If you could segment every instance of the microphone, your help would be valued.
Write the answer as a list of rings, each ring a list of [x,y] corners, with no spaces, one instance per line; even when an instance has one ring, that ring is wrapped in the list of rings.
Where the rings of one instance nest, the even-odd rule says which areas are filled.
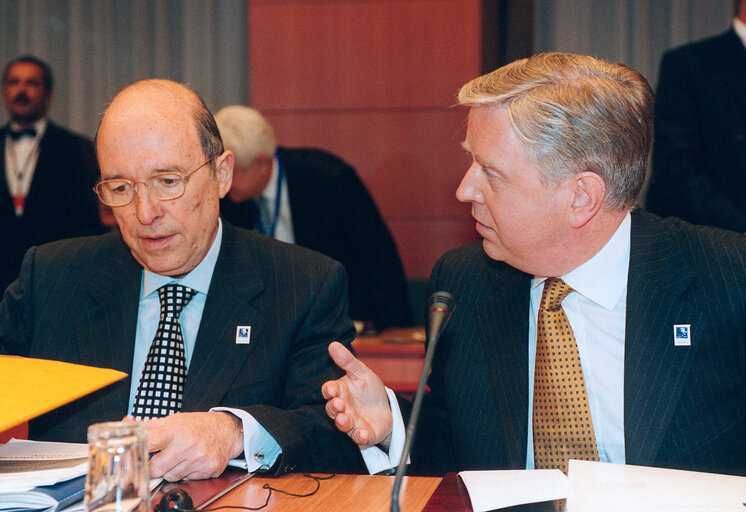
[[[397,469],[392,491],[391,505],[390,512],[399,512],[399,492],[406,470],[407,460],[412,448],[417,423],[424,395],[426,383],[432,362],[437,342],[441,334],[449,320],[452,313],[455,309],[455,302],[453,297],[449,292],[439,291],[432,294],[428,301],[428,344],[423,367],[406,432],[405,442],[401,458]]]

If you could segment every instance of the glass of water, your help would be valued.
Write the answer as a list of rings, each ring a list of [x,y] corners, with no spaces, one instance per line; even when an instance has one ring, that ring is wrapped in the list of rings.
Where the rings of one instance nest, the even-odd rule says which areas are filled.
[[[147,428],[144,423],[134,422],[110,422],[91,425],[88,430],[89,464],[86,482],[85,507],[86,512],[126,512],[133,511],[150,512],[149,469],[147,446]]]

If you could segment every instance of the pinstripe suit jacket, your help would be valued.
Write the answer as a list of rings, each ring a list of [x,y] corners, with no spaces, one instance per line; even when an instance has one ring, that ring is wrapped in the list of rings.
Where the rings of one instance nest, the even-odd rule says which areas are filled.
[[[346,279],[342,265],[315,252],[279,242],[225,223],[222,244],[207,297],[185,387],[182,411],[205,411],[214,406],[241,407],[250,413],[275,437],[283,451],[277,471],[365,471],[357,447],[336,429],[325,414],[320,384],[337,376],[326,347],[334,339],[349,344],[356,333],[347,316]],[[118,233],[101,236],[66,240],[32,248],[25,257],[19,280],[9,287],[0,306],[0,347],[11,353],[117,369],[131,373],[142,270]],[[127,412],[131,377],[31,422],[30,438],[83,442],[90,423],[121,419]],[[247,345],[235,344],[236,326],[251,325],[251,342]]]
[[[628,280],[624,372],[624,415],[626,463],[740,474],[746,473],[746,240],[741,234],[688,225],[677,219],[662,220],[641,210],[632,214],[631,256]],[[531,276],[488,258],[478,242],[446,254],[436,265],[431,278],[431,290],[442,289],[453,293],[457,308],[439,343],[430,380],[431,394],[426,398],[413,453],[413,472],[440,473],[447,470],[525,468],[528,421],[528,308]],[[673,346],[673,324],[691,324],[692,344],[688,347]]]

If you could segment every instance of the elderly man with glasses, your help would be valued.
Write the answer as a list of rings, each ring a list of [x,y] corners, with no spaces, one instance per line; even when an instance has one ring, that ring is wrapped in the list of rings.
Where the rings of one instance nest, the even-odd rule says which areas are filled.
[[[250,470],[350,472],[363,469],[359,451],[325,416],[320,384],[336,375],[326,346],[335,339],[349,345],[355,330],[347,315],[346,278],[342,265],[319,254],[231,226],[219,219],[219,201],[231,187],[234,156],[224,148],[213,118],[197,94],[179,83],[147,79],[119,91],[103,116],[95,142],[102,176],[94,189],[103,202],[112,207],[120,231],[98,237],[74,239],[33,248],[26,254],[19,279],[8,289],[0,306],[0,352],[113,368],[129,373],[130,377],[95,394],[54,411],[31,423],[30,438],[83,442],[88,424],[130,416],[135,420],[147,420],[152,476],[169,480],[207,478],[220,474],[231,458],[242,457]]]

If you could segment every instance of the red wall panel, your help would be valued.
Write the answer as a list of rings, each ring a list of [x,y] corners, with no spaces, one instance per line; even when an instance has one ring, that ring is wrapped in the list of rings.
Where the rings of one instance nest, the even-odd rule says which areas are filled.
[[[459,86],[480,73],[481,0],[250,0],[249,9],[250,104],[263,112],[274,125],[281,145],[320,147],[339,155],[355,167],[376,200],[396,240],[408,276],[426,276],[440,253],[476,238],[468,207],[457,202],[453,195],[468,162],[460,146],[467,112],[453,106]]]

